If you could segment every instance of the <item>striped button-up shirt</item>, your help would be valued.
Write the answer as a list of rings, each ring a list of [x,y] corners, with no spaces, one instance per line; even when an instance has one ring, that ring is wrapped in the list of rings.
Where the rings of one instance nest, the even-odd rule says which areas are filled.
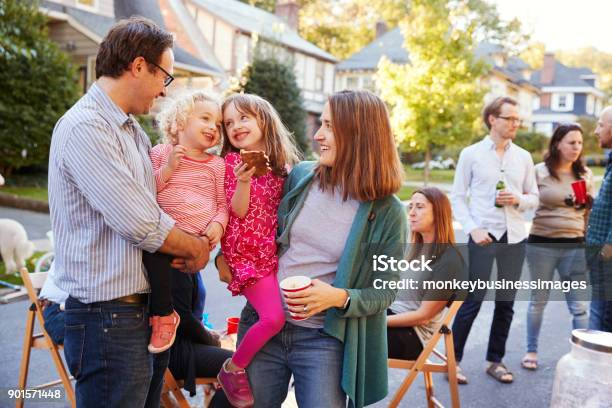
[[[151,144],[147,136],[134,119],[121,110],[98,85],[94,84],[89,90],[56,124],[52,138],[49,167],[49,202],[55,242],[55,284],[83,303],[105,301],[132,294],[149,292],[149,287],[142,261],[142,249],[153,253],[162,245],[174,224],[173,220],[158,207],[155,196],[155,182],[149,155]]]
[[[590,214],[586,237],[587,244],[592,245],[612,244],[612,153],[610,153],[608,159],[607,167],[598,195],[594,201],[592,210]]]

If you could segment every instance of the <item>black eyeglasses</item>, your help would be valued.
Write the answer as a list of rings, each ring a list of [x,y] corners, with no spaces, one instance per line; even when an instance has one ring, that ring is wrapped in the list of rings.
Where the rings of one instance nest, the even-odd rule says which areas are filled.
[[[498,118],[511,122],[511,123],[520,125],[522,124],[522,120],[520,118],[503,116],[495,116]]]
[[[163,68],[157,64],[149,61],[146,61],[149,63],[153,65],[158,68],[166,74],[166,76],[164,80],[164,87],[166,87],[170,85],[175,78]]]

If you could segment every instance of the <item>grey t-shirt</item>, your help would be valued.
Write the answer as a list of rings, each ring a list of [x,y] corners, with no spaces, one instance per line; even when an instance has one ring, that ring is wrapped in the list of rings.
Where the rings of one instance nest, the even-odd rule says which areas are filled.
[[[398,314],[406,312],[415,311],[419,308],[423,300],[449,300],[453,294],[456,294],[458,299],[464,298],[465,294],[444,289],[436,290],[425,290],[423,286],[423,281],[445,281],[454,279],[461,280],[467,279],[467,272],[464,258],[455,247],[449,246],[437,260],[431,264],[431,271],[419,272],[417,273],[408,271],[400,273],[400,278],[405,279],[412,278],[419,282],[419,290],[399,289],[396,298],[389,308],[393,313]],[[424,346],[427,343],[437,329],[438,330],[445,313],[445,309],[432,318],[426,325],[414,326],[414,329]]]
[[[331,284],[334,280],[338,264],[343,251],[356,213],[359,205],[358,201],[350,199],[343,201],[342,196],[337,190],[333,193],[329,190],[322,192],[319,187],[319,183],[315,180],[311,185],[303,206],[296,218],[290,230],[290,243],[289,247],[279,260],[278,278],[279,282],[288,277],[302,275]],[[283,304],[287,321],[298,326],[313,328],[322,328],[324,323],[324,312],[305,320],[297,321],[292,320],[289,314],[287,306],[283,297]]]

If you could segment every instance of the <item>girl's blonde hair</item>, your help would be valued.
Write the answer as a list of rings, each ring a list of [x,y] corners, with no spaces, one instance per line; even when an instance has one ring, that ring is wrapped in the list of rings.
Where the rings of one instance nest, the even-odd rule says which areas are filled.
[[[215,103],[220,109],[220,103],[219,99],[209,92],[200,90],[185,92],[172,99],[156,117],[161,131],[163,135],[163,142],[174,145],[178,144],[178,134],[180,129],[186,125],[187,118],[194,109],[196,103],[201,102],[210,102]],[[221,127],[218,130],[222,139]]]
[[[285,127],[278,113],[270,103],[259,96],[252,94],[234,94],[227,97],[222,105],[221,111],[224,113],[226,108],[232,103],[240,113],[252,116],[256,119],[257,124],[262,133],[265,146],[265,151],[269,158],[273,173],[277,175],[283,176],[287,174],[286,165],[292,165],[296,163],[300,160],[300,154],[295,144],[293,134]],[[231,145],[229,137],[225,137],[223,144],[221,155],[223,157],[230,152],[237,152],[240,150]]]

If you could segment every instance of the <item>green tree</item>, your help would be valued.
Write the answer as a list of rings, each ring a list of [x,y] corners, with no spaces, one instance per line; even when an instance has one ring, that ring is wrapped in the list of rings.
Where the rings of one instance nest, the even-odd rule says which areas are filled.
[[[283,122],[293,134],[297,145],[305,156],[309,150],[309,143],[306,137],[305,121],[306,113],[303,107],[303,100],[292,67],[276,58],[262,55],[256,50],[253,61],[244,69],[238,82],[231,88],[231,92],[240,92],[256,94],[268,100],[278,112]]]
[[[402,0],[300,0],[299,32],[302,37],[330,53],[339,59],[343,59],[358,51],[375,39],[377,22],[384,22],[389,29],[396,27],[401,20],[408,14],[409,2]]]
[[[520,57],[528,64],[534,69],[538,70],[542,68],[544,55],[546,51],[545,43],[540,42],[535,42],[528,45],[521,53]]]
[[[598,119],[590,116],[580,116],[576,122],[580,124],[583,131],[583,155],[602,155],[602,150],[599,144],[599,139],[595,135],[595,131],[597,124]]]
[[[426,0],[412,0],[411,11],[405,23],[401,24],[406,49],[410,51],[410,64],[397,65],[384,58],[380,61],[377,76],[377,85],[381,91],[381,96],[390,106],[392,123],[397,140],[407,149],[425,152],[425,182],[428,182],[429,172],[428,165],[433,149],[469,140],[480,127],[478,119],[485,91],[478,85],[478,80],[487,70],[485,63],[474,58],[475,38],[476,32],[482,28],[482,21],[475,17],[468,1]]]
[[[48,38],[45,16],[39,12],[37,4],[15,0],[0,0],[0,82],[5,88],[0,94],[0,172],[9,176],[15,168],[47,163],[52,130],[55,123],[77,98],[78,90],[75,71],[67,55],[59,51],[58,47]]]

